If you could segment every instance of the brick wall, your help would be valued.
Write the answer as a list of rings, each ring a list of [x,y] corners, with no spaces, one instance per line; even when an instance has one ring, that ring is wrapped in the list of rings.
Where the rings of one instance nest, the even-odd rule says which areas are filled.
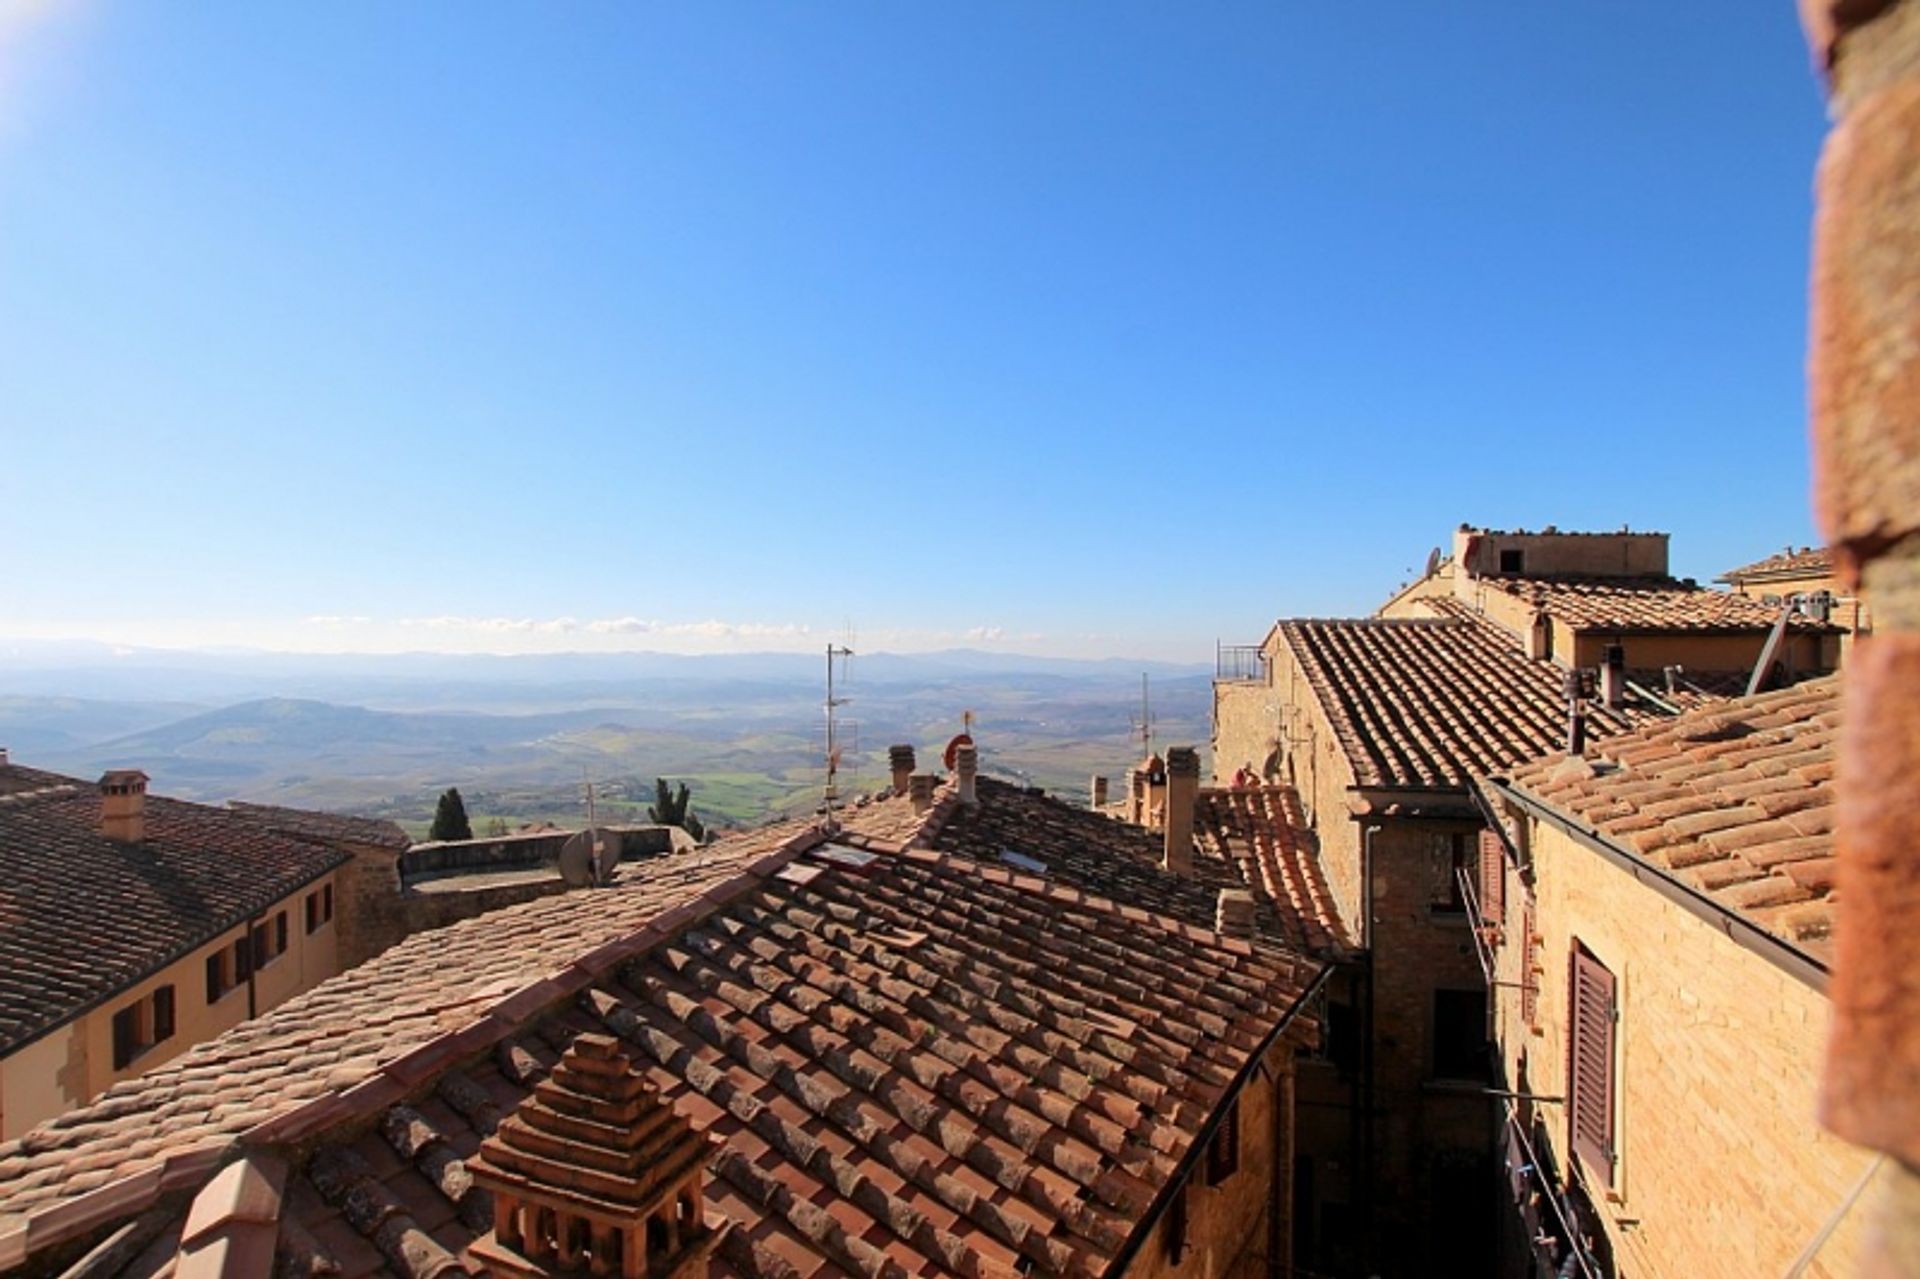
[[[1881,1210],[1885,1231],[1870,1264],[1878,1274],[1920,1273],[1920,525],[1920,0],[1802,0],[1799,7],[1817,65],[1827,74],[1833,124],[1817,171],[1809,361],[1815,503],[1822,532],[1836,552],[1836,577],[1873,600],[1875,634],[1860,640],[1848,665],[1848,716],[1839,762],[1838,890],[1833,1036],[1827,1060],[1823,1115],[1836,1132],[1898,1158]]]
[[[1614,1193],[1592,1193],[1621,1273],[1731,1279],[1782,1273],[1843,1199],[1868,1163],[1868,1154],[1822,1131],[1815,1118],[1815,1084],[1829,1012],[1823,995],[1550,825],[1523,817],[1535,865],[1537,1029],[1523,1021],[1518,987],[1497,987],[1496,1028],[1506,1078],[1539,1096],[1566,1097],[1570,958],[1575,938],[1614,973],[1618,1006]],[[1526,978],[1521,876],[1508,867],[1505,939],[1497,954],[1499,980],[1515,984]],[[1820,1254],[1808,1275],[1855,1275],[1865,1223],[1854,1213]],[[1562,1171],[1573,1164],[1564,1104],[1539,1106]]]

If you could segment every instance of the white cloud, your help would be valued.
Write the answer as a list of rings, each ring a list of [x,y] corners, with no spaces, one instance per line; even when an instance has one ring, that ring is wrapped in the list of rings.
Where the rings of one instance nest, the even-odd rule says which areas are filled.
[[[964,632],[964,638],[971,642],[995,642],[1005,638],[1005,628],[998,626],[975,626]]]
[[[357,615],[313,615],[304,619],[305,625],[334,629],[341,629],[352,626],[363,626],[372,624],[373,618]]]
[[[594,634],[617,635],[648,634],[654,632],[658,627],[658,623],[630,616],[621,618],[599,619],[588,622],[585,629]]]

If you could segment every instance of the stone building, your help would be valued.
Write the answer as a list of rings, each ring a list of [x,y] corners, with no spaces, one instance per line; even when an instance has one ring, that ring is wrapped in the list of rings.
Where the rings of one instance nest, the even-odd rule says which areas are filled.
[[[947,787],[847,810],[838,829],[795,822],[619,867],[612,886],[524,903],[407,939],[370,962],[111,1092],[97,1104],[0,1148],[0,1267],[52,1273],[83,1255],[96,1275],[552,1273],[569,1264],[617,1274],[1263,1276],[1289,1273],[1296,1061],[1317,1035],[1312,1013],[1327,966],[1276,940],[1258,920],[1220,917],[1208,885],[1148,864],[1143,831],[970,775]]]
[[[147,794],[145,773],[112,771],[95,783],[7,763],[0,753],[0,1138],[12,1138],[317,985],[342,969],[344,906],[355,893],[354,859],[322,842],[281,834],[234,812]]]
[[[1603,741],[1583,756],[1553,753],[1482,781],[1479,791],[1492,822],[1475,879],[1476,933],[1494,997],[1510,1209],[1504,1272],[1724,1276],[1783,1274],[1838,1220],[1802,1274],[1848,1276],[1859,1273],[1865,1214],[1849,1210],[1871,1157],[1818,1127],[1814,1098],[1830,1017],[1826,991],[1832,958],[1835,746],[1843,719],[1836,680],[1826,679],[1689,713]]]

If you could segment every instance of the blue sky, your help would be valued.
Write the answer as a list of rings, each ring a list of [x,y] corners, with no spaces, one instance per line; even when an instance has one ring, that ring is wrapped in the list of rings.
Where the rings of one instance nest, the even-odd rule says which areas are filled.
[[[1457,524],[1670,529],[1677,572],[1703,577],[1813,536],[1808,510],[1803,369],[1810,182],[1823,116],[1790,2],[1329,4],[61,4],[0,4],[0,538],[0,634],[303,648],[811,648],[850,625],[867,647],[994,646],[1040,652],[1206,659],[1215,639],[1256,640],[1276,615],[1367,612]]]

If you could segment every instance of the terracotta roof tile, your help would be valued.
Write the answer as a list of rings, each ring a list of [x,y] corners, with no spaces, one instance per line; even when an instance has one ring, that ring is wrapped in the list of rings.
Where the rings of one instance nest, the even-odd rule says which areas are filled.
[[[411,839],[400,826],[392,821],[229,800],[228,809],[284,834],[333,841],[349,842],[404,852],[412,845]]]
[[[1591,751],[1586,766],[1594,771],[1590,797],[1572,802],[1556,789],[1555,775],[1568,764],[1565,755],[1547,755],[1512,771],[1513,786],[1585,822],[1620,846],[1675,872],[1719,903],[1799,947],[1820,964],[1830,962],[1834,796],[1830,769],[1841,716],[1840,680],[1828,677],[1674,718],[1601,743]],[[1613,800],[1628,799],[1624,816]]]
[[[224,810],[151,795],[145,796],[145,839],[137,844],[115,841],[100,835],[101,799],[95,784],[12,765],[0,765],[0,1056],[13,1051],[162,968],[348,860],[343,853],[285,837]]]
[[[1717,580],[1736,583],[1751,579],[1785,576],[1807,576],[1819,573],[1831,573],[1834,567],[1832,553],[1828,548],[1803,548],[1797,551],[1790,549],[1728,571]]]
[[[1564,744],[1566,731],[1565,672],[1550,662],[1529,660],[1503,632],[1474,619],[1285,620],[1276,628],[1300,665],[1362,787],[1464,789],[1474,776],[1495,773]],[[1589,703],[1588,733],[1602,739],[1664,716],[1658,709],[1632,698],[1620,712]]]
[[[1254,1046],[1293,1011],[1316,967],[1282,946],[1224,938],[1175,916],[1129,909],[1091,891],[967,856],[868,841],[869,867],[819,848],[820,835],[793,826],[623,868],[617,887],[536,901],[407,940],[371,962],[0,1150],[0,1214],[23,1213],[40,1246],[58,1234],[39,1225],[67,1211],[83,1161],[122,1179],[154,1165],[125,1153],[127,1140],[172,1112],[179,1140],[230,1153],[248,1124],[247,1146],[298,1152],[282,1218],[282,1245],[345,1273],[432,1274],[490,1221],[463,1162],[583,1030],[616,1035],[673,1108],[712,1139],[710,1205],[739,1223],[722,1241],[712,1272],[745,1276],[854,1272],[928,1274],[1098,1273],[1121,1246]],[[961,814],[1025,806],[990,783],[980,810],[955,810],[956,843],[991,838],[992,826]],[[595,978],[573,958],[625,938],[634,948]],[[152,1195],[127,1191],[91,1210],[101,1221],[146,1207]],[[767,853],[778,848],[823,872],[797,883]],[[204,1071],[218,1074],[218,1091],[187,1093]],[[435,1047],[451,1035],[466,1048],[455,1060]]]
[[[1618,632],[1749,633],[1770,631],[1779,618],[1780,607],[1731,592],[1706,589],[1669,579],[1656,579],[1642,582],[1612,579],[1568,580],[1538,578],[1488,578],[1478,584],[1524,600],[1578,632]],[[1795,630],[1824,631],[1837,629],[1798,614],[1789,625]]]

